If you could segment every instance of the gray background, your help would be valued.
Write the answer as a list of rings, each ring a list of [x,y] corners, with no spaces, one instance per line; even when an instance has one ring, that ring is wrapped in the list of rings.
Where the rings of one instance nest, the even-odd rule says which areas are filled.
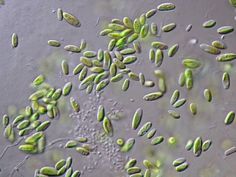
[[[234,68],[230,69],[231,83],[230,90],[224,90],[221,83],[221,77],[224,70],[224,65],[216,62],[215,56],[202,52],[199,47],[200,43],[209,43],[220,38],[216,31],[217,27],[225,25],[231,25],[235,27],[235,9],[229,5],[228,0],[169,0],[176,4],[176,10],[169,12],[159,12],[148,21],[158,23],[159,29],[164,23],[177,22],[177,28],[173,31],[156,38],[152,38],[141,41],[142,53],[138,55],[138,62],[130,67],[134,72],[143,72],[147,79],[156,80],[152,73],[156,68],[148,59],[148,51],[151,41],[160,40],[170,45],[179,43],[180,49],[176,56],[172,58],[165,57],[163,64],[160,68],[166,74],[168,90],[164,97],[157,101],[151,102],[144,102],[142,98],[144,94],[154,91],[156,88],[142,88],[138,82],[132,81],[129,89],[125,94],[121,90],[121,83],[110,84],[99,99],[93,94],[88,96],[74,87],[72,95],[79,98],[82,110],[79,115],[73,114],[69,106],[67,97],[62,104],[62,118],[53,121],[52,126],[46,131],[48,143],[58,138],[85,136],[91,139],[91,144],[97,149],[88,157],[84,157],[73,151],[60,148],[58,142],[53,148],[49,149],[43,154],[36,155],[23,162],[25,155],[15,147],[10,147],[0,161],[0,177],[8,177],[15,166],[23,161],[18,170],[13,176],[20,176],[29,177],[33,175],[35,169],[48,165],[53,165],[58,159],[73,155],[74,163],[74,168],[83,171],[82,176],[89,177],[100,176],[107,177],[126,176],[125,172],[121,168],[128,156],[137,159],[141,168],[143,159],[148,159],[154,161],[158,159],[164,163],[160,169],[162,177],[235,177],[236,172],[235,165],[235,154],[224,159],[224,150],[235,144],[236,123],[226,128],[223,123],[224,118],[228,111],[235,110],[235,103],[234,94],[236,81]],[[61,59],[68,59],[71,69],[78,64],[80,54],[71,54],[63,50],[63,46],[69,44],[79,45],[81,38],[85,39],[88,44],[87,49],[94,50],[101,48],[106,49],[109,38],[98,36],[99,33],[111,19],[127,16],[133,19],[153,8],[162,2],[167,2],[160,0],[82,0],[78,1],[46,0],[34,1],[24,0],[18,1],[8,0],[0,8],[0,51],[1,55],[0,64],[0,111],[2,115],[8,111],[23,108],[29,104],[27,99],[32,90],[29,86],[33,79],[39,74],[45,74],[49,83],[60,88],[67,81],[73,81],[75,85],[79,83],[76,76],[70,76],[66,77],[62,76],[60,68]],[[167,138],[171,136],[177,137],[178,141],[177,147],[171,147],[165,142],[158,146],[152,147],[146,137],[138,138],[136,131],[131,130],[131,121],[133,113],[138,107],[142,107],[144,111],[144,121],[151,121],[159,134]],[[106,109],[112,112],[120,112],[122,119],[113,121],[115,132],[114,138],[102,140],[98,135],[101,130],[101,124],[96,122],[96,108],[101,103],[105,105]],[[177,83],[179,73],[184,70],[181,64],[183,57],[197,57],[205,64],[194,75],[194,88],[190,91],[179,87]],[[200,135],[204,140],[211,139],[214,143],[209,150],[197,158],[191,152],[187,152],[184,147],[187,140],[195,138]],[[182,117],[176,121],[168,115],[167,110],[171,108],[169,104],[169,99],[172,93],[177,87],[181,92],[181,97],[187,98],[188,102],[179,111]],[[76,28],[63,21],[57,21],[55,10],[59,8],[73,14],[79,18],[82,24],[80,28]],[[128,138],[132,137],[136,138],[136,144],[131,152],[124,154],[118,152],[114,141],[119,137]],[[190,164],[188,169],[181,173],[177,173],[171,164],[174,159],[185,156]],[[223,41],[227,44],[227,52],[235,52],[235,31],[231,34],[226,35]],[[207,103],[202,96],[204,88],[210,88],[213,93],[213,103]],[[195,101],[198,105],[198,114],[193,117],[188,110],[188,104]],[[202,23],[210,19],[216,20],[217,24],[213,29],[202,29]],[[13,50],[11,46],[11,36],[14,31],[19,37],[19,46]],[[62,45],[60,48],[54,48],[47,45],[48,39],[55,39],[61,41]],[[0,153],[9,143],[0,135]],[[194,28],[189,32],[184,31],[188,24],[192,24]],[[198,39],[198,44],[191,44],[191,39]]]

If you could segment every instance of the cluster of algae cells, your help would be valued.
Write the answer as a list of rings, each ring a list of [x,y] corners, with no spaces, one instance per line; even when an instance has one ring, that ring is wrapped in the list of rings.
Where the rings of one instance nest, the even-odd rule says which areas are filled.
[[[65,51],[81,54],[79,64],[72,69],[69,60],[61,60],[61,73],[66,77],[77,77],[79,81],[78,88],[81,92],[85,92],[88,97],[92,95],[95,99],[88,102],[96,113],[93,117],[97,119],[95,124],[99,131],[92,129],[94,135],[78,132],[76,138],[60,138],[48,143],[46,131],[52,124],[56,124],[59,117],[66,117],[67,110],[65,106],[67,96],[73,112],[71,116],[77,116],[84,121],[83,116],[88,113],[84,109],[79,99],[71,95],[76,86],[72,81],[66,82],[61,88],[57,88],[46,82],[46,73],[37,76],[30,85],[35,91],[28,97],[30,104],[19,111],[18,115],[14,117],[6,114],[2,117],[3,135],[12,145],[7,146],[1,154],[0,159],[4,156],[8,148],[17,147],[23,153],[27,154],[24,160],[28,160],[32,155],[45,153],[55,144],[60,142],[60,148],[69,149],[80,154],[82,158],[89,158],[96,150],[95,144],[100,145],[95,141],[102,141],[107,152],[107,141],[112,141],[115,146],[111,153],[120,153],[127,157],[122,160],[122,167],[117,169],[121,170],[123,175],[134,177],[157,177],[165,176],[164,170],[165,160],[171,161],[171,167],[175,169],[175,173],[180,173],[188,169],[191,163],[185,156],[178,156],[174,159],[169,159],[160,154],[156,158],[156,152],[161,145],[171,148],[183,148],[188,151],[196,158],[203,155],[214,146],[214,142],[210,139],[200,136],[190,139],[184,144],[180,145],[177,137],[163,134],[153,126],[152,122],[145,120],[145,111],[140,107],[133,112],[133,116],[126,123],[137,136],[117,137],[115,127],[122,118],[122,113],[109,111],[103,103],[102,95],[106,93],[106,87],[111,84],[119,86],[121,91],[126,92],[133,82],[138,82],[140,87],[152,90],[142,96],[143,102],[157,102],[169,95],[169,109],[166,113],[172,121],[182,121],[179,108],[187,104],[189,112],[196,117],[201,106],[183,96],[182,89],[168,88],[166,73],[162,71],[161,66],[165,59],[174,57],[182,47],[177,43],[169,45],[163,41],[155,40],[156,37],[170,33],[179,25],[175,23],[164,24],[161,28],[152,21],[152,17],[159,13],[175,13],[176,4],[169,2],[165,2],[133,19],[126,17],[122,19],[114,19],[100,32],[100,36],[107,36],[110,40],[106,49],[86,50],[87,45],[86,40],[82,39],[79,46],[71,44],[64,46]],[[199,45],[200,50],[216,57],[216,62],[225,64],[222,79],[222,89],[230,89],[230,71],[232,67],[231,61],[236,60],[236,53],[224,51],[228,46],[220,40],[215,40],[209,44],[203,43]],[[86,169],[75,169],[73,155],[62,158],[55,157],[55,166],[44,166],[35,170],[34,177],[58,176],[73,177],[86,176]],[[182,63],[183,69],[175,82],[186,91],[191,91],[198,80],[197,76],[204,66],[204,61],[197,57],[183,57]],[[137,55],[142,52],[142,42],[148,42],[152,37],[154,41],[149,44],[149,60],[156,68],[153,72],[154,80],[147,80],[143,73],[134,72],[128,66],[137,63],[139,59]],[[129,154],[136,145],[136,139],[142,138],[148,141],[152,148],[148,149],[148,159],[139,162],[133,154],[130,158]],[[57,19],[77,28],[83,27],[77,17],[59,8],[57,12]],[[225,25],[218,27],[216,31],[222,37],[234,32],[234,27]],[[205,103],[210,104],[215,97],[210,88],[205,88],[202,92]],[[234,111],[229,110],[222,124],[229,127],[234,121],[235,115]],[[224,154],[226,157],[236,152],[236,148],[226,140],[223,145],[225,150]],[[217,25],[217,20],[208,20],[202,23],[202,28],[211,29]],[[17,48],[19,41],[17,33],[12,33],[12,47]],[[54,47],[61,47],[60,40],[49,39],[48,45]],[[235,8],[236,4],[234,0],[229,0],[229,4]],[[187,33],[191,30],[191,24],[186,29]],[[14,174],[17,170],[17,166],[10,175]],[[202,175],[211,173],[205,170]]]

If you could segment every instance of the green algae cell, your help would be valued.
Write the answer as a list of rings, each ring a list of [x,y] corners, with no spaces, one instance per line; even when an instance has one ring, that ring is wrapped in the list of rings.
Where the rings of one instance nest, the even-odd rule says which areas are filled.
[[[18,46],[18,35],[15,33],[13,33],[12,36],[12,41],[11,39],[12,44],[12,47],[15,48]]]
[[[195,103],[190,103],[189,108],[190,112],[194,115],[198,114],[197,113],[197,104]]]
[[[6,127],[4,130],[4,136],[9,142],[13,143],[16,139],[15,131],[14,130],[12,125],[10,124],[7,126]]]
[[[125,79],[122,85],[122,91],[127,91],[129,87],[130,83],[130,80],[129,79]]]
[[[168,138],[168,144],[174,146],[177,144],[177,139],[174,137],[172,136]]]
[[[168,55],[169,57],[173,57],[177,52],[179,48],[179,44],[174,44],[174,45],[170,47],[168,51]]]
[[[151,129],[152,125],[152,123],[151,122],[147,122],[144,124],[143,125],[139,130],[138,132],[138,136],[143,136]]]
[[[152,47],[158,49],[164,50],[168,48],[168,45],[166,43],[158,41],[155,41],[151,43]]]
[[[135,143],[135,139],[133,138],[128,138],[130,139],[126,140],[125,144],[121,147],[120,151],[123,152],[129,152],[133,147]]]
[[[229,89],[230,85],[230,76],[228,72],[224,72],[222,76],[222,84],[224,88],[225,89]]]
[[[61,45],[61,43],[57,40],[48,40],[48,45],[54,47],[60,47]]]
[[[209,102],[213,101],[212,100],[212,93],[209,89],[205,89],[204,92],[204,98]]]
[[[104,117],[103,122],[103,129],[106,134],[110,136],[114,135],[113,134],[113,127],[111,122],[110,119],[109,119],[106,117]]]
[[[141,122],[142,118],[143,110],[140,108],[138,108],[135,112],[133,116],[132,125],[132,127],[135,131],[137,129]]]
[[[217,32],[220,34],[226,34],[230,33],[234,31],[234,28],[231,26],[223,26],[219,28],[218,27]]]
[[[38,86],[42,84],[45,80],[45,76],[44,75],[40,75],[38,76],[34,79],[32,83],[34,86]]]
[[[204,152],[208,150],[212,144],[212,141],[211,140],[207,140],[203,142],[202,147],[202,151]]]
[[[2,118],[2,124],[5,129],[9,124],[10,120],[9,122],[9,116],[5,114],[4,114]]]
[[[126,162],[126,163],[124,167],[124,169],[127,169],[135,166],[137,162],[137,160],[132,158],[130,159]]]
[[[149,93],[143,96],[143,99],[146,101],[154,101],[158,99],[163,96],[163,93],[161,92],[151,92],[153,93]]]
[[[105,110],[103,106],[101,104],[98,108],[97,115],[97,119],[99,122],[103,121],[103,120],[105,116]]]
[[[57,11],[57,19],[60,21],[64,20],[63,19],[63,12],[61,8],[58,8]]]
[[[175,23],[172,23],[165,25],[162,27],[162,31],[165,32],[169,32],[175,29],[176,28],[176,24]]]
[[[229,0],[229,3],[234,7],[236,7],[236,0]]]
[[[61,63],[61,65],[62,71],[64,75],[68,75],[69,73],[69,66],[67,61],[65,60],[64,59]]]
[[[173,110],[168,110],[169,115],[175,119],[179,119],[180,118],[180,114],[177,112]]]
[[[71,176],[72,177],[80,177],[81,173],[79,170],[77,170],[73,172]]]
[[[175,159],[172,164],[175,168],[176,167],[184,163],[185,161],[186,163],[186,159],[182,157]]]
[[[172,94],[171,98],[170,99],[170,104],[172,105],[176,103],[176,102],[179,98],[180,94],[179,90],[175,90]]]
[[[145,13],[147,14],[145,14],[147,18],[150,18],[156,14],[157,10],[156,9],[152,9],[147,12]]]
[[[174,10],[175,9],[175,5],[173,3],[167,2],[165,3],[163,3],[157,6],[157,9],[160,11],[167,11]]]
[[[69,51],[67,52],[80,53],[81,51],[81,50],[78,46],[70,44],[68,46],[67,44],[64,48],[64,50]]]
[[[228,112],[228,114],[226,116],[224,121],[225,125],[230,125],[232,122],[233,124],[233,122],[235,118],[235,112],[233,111],[232,111]]]
[[[125,142],[124,139],[120,138],[119,137],[116,141],[116,144],[121,147],[123,146]]]
[[[223,42],[216,40],[211,43],[212,45],[213,46],[218,49],[226,49],[226,46]]]
[[[221,51],[217,48],[213,46],[206,44],[203,43],[199,45],[201,49],[205,52],[209,53],[210,54],[217,55],[221,53]]]
[[[194,69],[200,67],[201,66],[201,62],[197,59],[193,58],[187,58],[183,60],[182,63],[186,68]]]
[[[152,137],[156,134],[157,130],[153,128],[154,129],[150,130],[147,134],[147,138],[149,139],[154,138]]]
[[[71,106],[75,112],[79,112],[80,110],[80,106],[78,102],[72,97],[71,96],[70,101]]]
[[[44,167],[40,169],[40,173],[44,175],[53,176],[57,176],[57,170],[55,168],[51,167]]]
[[[184,105],[186,101],[186,99],[184,98],[177,100],[173,105],[174,108],[178,108]]]
[[[69,95],[72,89],[72,83],[71,82],[67,82],[64,86],[62,90],[62,95],[65,96]]]
[[[69,24],[73,26],[78,27],[81,25],[79,19],[73,15],[67,12],[63,12],[62,15],[63,13],[63,19],[65,19],[65,21]]]
[[[185,148],[188,152],[189,151],[192,149],[194,141],[193,143],[193,140],[189,139],[191,140],[188,140],[185,146]]]
[[[226,62],[231,61],[236,59],[236,54],[234,53],[227,53],[219,55],[216,57],[216,59],[219,63],[220,62]]]
[[[74,140],[70,140],[67,142],[66,143],[64,147],[67,148],[73,148],[77,146],[78,144],[78,142]]]
[[[161,49],[157,49],[155,55],[154,62],[155,60],[155,65],[158,67],[160,67],[162,64],[164,58],[164,54],[162,50]]]
[[[87,156],[90,154],[89,150],[83,147],[78,147],[77,146],[76,151],[82,155]]]
[[[152,138],[151,144],[153,145],[157,145],[163,142],[164,141],[164,137],[162,136],[159,136],[155,137],[153,140]]]
[[[187,169],[189,165],[187,162],[185,162],[180,165],[176,167],[175,168],[177,172],[181,172]]]
[[[202,139],[201,137],[197,137],[194,141],[193,146],[193,152],[195,156],[199,156],[201,154],[202,148],[202,142],[203,144]]]
[[[216,21],[211,19],[212,20],[208,20],[206,21],[201,25],[205,28],[211,28],[215,26],[216,25]]]

